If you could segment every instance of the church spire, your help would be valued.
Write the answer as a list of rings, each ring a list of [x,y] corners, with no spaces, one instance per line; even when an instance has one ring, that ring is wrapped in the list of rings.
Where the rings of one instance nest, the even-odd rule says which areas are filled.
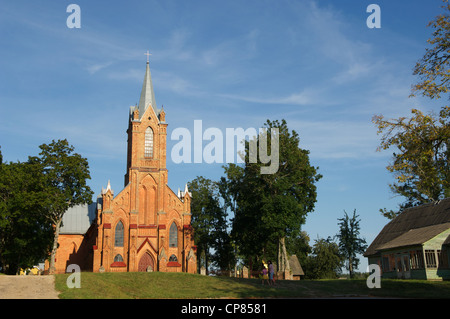
[[[155,100],[151,76],[149,65],[148,56],[150,55],[147,50],[146,56],[147,54],[147,58],[146,71],[142,88],[139,104],[138,108],[139,110],[140,117],[142,117],[144,113],[149,106],[150,105],[152,106],[156,114],[158,114],[157,110],[157,106]]]

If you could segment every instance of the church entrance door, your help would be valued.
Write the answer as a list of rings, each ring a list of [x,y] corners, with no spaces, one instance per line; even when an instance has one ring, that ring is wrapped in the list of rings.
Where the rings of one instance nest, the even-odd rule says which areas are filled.
[[[154,270],[154,266],[153,259],[148,253],[145,253],[141,258],[138,265],[138,271],[141,272],[152,271]]]

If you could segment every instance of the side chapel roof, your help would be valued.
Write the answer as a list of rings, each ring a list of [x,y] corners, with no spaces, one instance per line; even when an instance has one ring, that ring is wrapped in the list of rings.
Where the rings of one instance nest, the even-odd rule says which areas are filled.
[[[97,203],[95,202],[89,205],[85,204],[75,206],[70,208],[65,212],[63,216],[62,225],[60,229],[60,234],[85,234],[91,225],[96,216]]]

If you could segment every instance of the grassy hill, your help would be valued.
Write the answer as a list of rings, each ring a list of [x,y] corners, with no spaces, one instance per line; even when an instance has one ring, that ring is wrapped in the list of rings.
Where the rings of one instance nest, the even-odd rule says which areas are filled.
[[[436,282],[408,280],[382,280],[380,289],[368,289],[365,280],[327,280],[277,281],[276,287],[262,286],[260,280],[254,279],[245,279],[222,277],[212,277],[182,273],[86,273],[82,272],[81,277],[81,288],[68,289],[66,282],[69,274],[61,274],[55,276],[56,289],[61,292],[60,298],[77,299],[88,299],[103,298],[107,299],[176,298],[292,298],[298,297],[303,298],[350,296],[406,297],[407,298],[450,298],[450,282]]]

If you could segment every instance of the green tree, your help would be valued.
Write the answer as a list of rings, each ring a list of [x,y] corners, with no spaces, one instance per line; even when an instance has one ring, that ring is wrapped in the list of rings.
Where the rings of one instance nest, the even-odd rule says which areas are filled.
[[[415,65],[413,74],[418,76],[420,79],[419,83],[415,84],[412,89],[412,97],[416,92],[420,92],[424,96],[431,98],[440,98],[442,93],[448,93],[450,86],[450,74],[449,70],[450,62],[450,12],[450,5],[448,0],[443,0],[443,5],[444,13],[439,15],[433,20],[429,22],[428,26],[434,29],[432,38],[426,41],[432,46],[426,49],[424,56]]]
[[[310,237],[308,235],[305,231],[300,231],[297,236],[291,236],[286,238],[286,248],[290,255],[296,255],[301,265],[306,264],[308,256],[312,251],[312,247],[309,246]]]
[[[230,270],[234,265],[234,258],[231,240],[227,230],[226,210],[224,206],[221,206],[218,188],[218,184],[210,179],[199,176],[187,184],[192,194],[191,212],[192,216],[191,224],[194,230],[194,238],[197,248],[199,268],[203,263],[208,274],[210,264],[211,264],[223,270]]]
[[[53,232],[52,225],[48,220],[46,214],[46,210],[49,204],[48,198],[45,193],[45,181],[42,171],[42,166],[38,164],[29,162],[21,163],[4,163],[0,162],[0,263],[6,272],[10,274],[15,274],[19,268],[26,268],[36,264],[44,259],[49,253],[53,237]]]
[[[443,106],[438,115],[432,112],[425,114],[417,109],[413,109],[410,118],[402,117],[395,119],[387,120],[381,115],[373,116],[373,122],[378,128],[378,134],[382,134],[381,143],[378,150],[397,149],[393,156],[393,162],[386,168],[395,175],[396,182],[389,186],[394,193],[406,197],[405,202],[401,204],[399,213],[384,209],[380,210],[384,216],[391,219],[408,207],[414,206],[441,199],[450,196],[450,110],[449,106]],[[426,49],[423,58],[416,63],[413,74],[419,76],[419,82],[412,87],[412,97],[418,93],[432,99],[440,99],[442,94],[448,93],[450,86],[450,6],[448,0],[443,0],[443,7],[444,11],[427,25],[434,29],[432,36],[428,41],[430,47]]]
[[[251,190],[252,184],[245,176],[244,168],[234,164],[229,164],[224,167],[227,178],[222,178],[220,184],[221,193],[225,203],[233,213],[231,235],[232,239],[236,244],[236,254],[243,258],[245,264],[249,265],[251,271],[253,268],[253,264],[259,265],[258,256],[263,249],[266,232],[260,220],[261,220],[260,210],[254,208],[259,199]]]
[[[90,179],[90,175],[88,161],[79,154],[74,152],[74,147],[70,145],[66,139],[63,140],[53,141],[49,144],[43,144],[39,146],[41,150],[38,157],[30,157],[29,161],[38,163],[43,166],[43,171],[46,181],[46,187],[45,192],[51,204],[47,208],[47,218],[55,227],[50,263],[50,273],[54,273],[55,267],[55,256],[58,245],[58,239],[63,216],[69,208],[80,204],[91,203],[93,192],[87,184],[87,180]]]
[[[300,137],[294,130],[290,131],[285,120],[267,121],[264,126],[267,131],[267,136],[259,135],[256,139],[256,147],[261,150],[260,143],[267,143],[267,149],[272,151],[279,150],[279,168],[274,174],[261,174],[261,167],[266,165],[260,162],[254,163],[249,162],[251,141],[246,141],[245,166],[241,169],[230,166],[226,169],[227,174],[233,168],[233,174],[227,176],[229,183],[233,185],[237,204],[233,221],[233,237],[238,245],[240,252],[250,260],[258,256],[266,256],[267,247],[279,244],[279,270],[285,270],[283,265],[289,270],[285,239],[289,237],[295,237],[300,231],[301,225],[305,223],[306,215],[313,210],[316,200],[317,193],[315,183],[322,177],[317,172],[317,168],[312,166],[309,161],[309,151],[299,148]],[[269,136],[278,138],[278,145],[273,144],[274,139],[266,138]]]
[[[443,107],[438,116],[432,113],[425,115],[421,111],[413,109],[411,118],[402,117],[394,120],[387,120],[382,116],[375,116],[373,120],[378,127],[378,133],[383,134],[379,150],[395,147],[399,151],[393,154],[393,162],[386,168],[395,175],[396,182],[389,186],[394,193],[404,196],[406,200],[402,207],[415,206],[432,201],[436,201],[450,195],[450,164],[449,160],[450,150],[450,107]]]
[[[307,261],[304,266],[305,276],[310,279],[335,279],[339,277],[343,264],[344,259],[340,254],[338,245],[329,237],[326,239],[320,238],[316,239],[312,249],[312,254],[308,256]]]
[[[360,238],[360,220],[358,220],[359,215],[356,215],[356,208],[353,213],[354,214],[350,218],[344,210],[345,216],[339,219],[338,218],[339,232],[336,236],[339,240],[339,247],[340,253],[346,261],[347,265],[347,269],[349,270],[350,278],[353,278],[353,274],[354,270],[359,266],[359,260],[356,255],[363,253],[367,247],[366,241],[364,238]]]

